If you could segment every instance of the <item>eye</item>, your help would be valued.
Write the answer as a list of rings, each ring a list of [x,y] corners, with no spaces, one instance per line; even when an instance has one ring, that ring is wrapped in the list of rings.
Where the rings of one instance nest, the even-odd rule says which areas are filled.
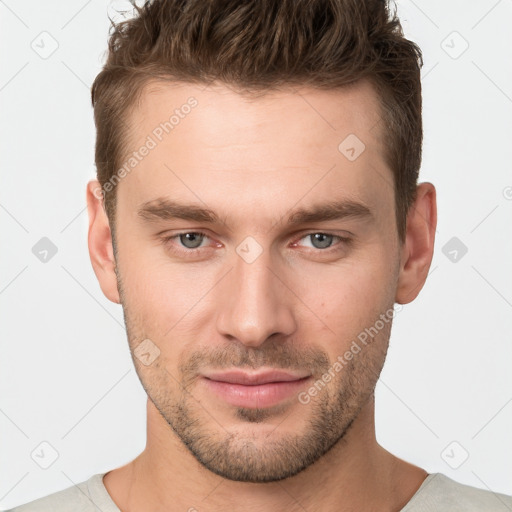
[[[204,232],[183,232],[168,236],[162,237],[162,240],[169,250],[186,255],[192,255],[190,254],[201,252],[202,249],[207,249],[201,245],[203,241],[209,237]]]
[[[334,236],[324,233],[312,233],[303,238],[310,239],[314,248],[323,249],[329,248],[333,242]]]
[[[176,235],[182,245],[188,249],[194,249],[199,248],[206,235],[204,233],[196,232],[186,232],[188,233],[183,233]]]
[[[337,246],[338,245],[349,244],[351,240],[350,238],[340,236],[328,233],[320,232],[316,232],[314,233],[310,233],[301,238],[300,240],[309,239],[311,242],[313,248],[325,251]],[[340,243],[333,245],[333,240],[338,240]],[[293,245],[297,245],[296,243]]]
[[[162,241],[170,251],[189,257],[200,254],[209,248],[207,245],[203,245],[204,241],[209,239],[208,235],[202,231],[194,232],[188,231],[162,237]],[[303,236],[298,240],[309,240],[311,244],[310,247],[312,252],[321,253],[328,253],[348,247],[351,242],[350,238],[323,232],[312,232]],[[307,247],[309,246],[295,242],[291,244],[293,248],[300,246]],[[217,247],[222,247],[222,244],[217,243]]]

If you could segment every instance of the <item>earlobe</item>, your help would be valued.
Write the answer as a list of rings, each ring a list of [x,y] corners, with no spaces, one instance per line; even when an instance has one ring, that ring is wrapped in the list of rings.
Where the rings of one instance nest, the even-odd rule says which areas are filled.
[[[120,304],[120,300],[115,269],[116,264],[113,251],[111,230],[108,219],[103,206],[103,201],[101,185],[97,180],[91,180],[87,185],[87,204],[89,219],[88,245],[91,262],[96,276],[103,292],[108,299],[115,303]]]
[[[427,278],[433,255],[437,217],[436,190],[433,184],[426,182],[418,185],[416,200],[409,210],[407,221],[406,238],[401,250],[401,265],[398,280],[395,301],[400,304],[406,304],[413,301],[421,290]]]

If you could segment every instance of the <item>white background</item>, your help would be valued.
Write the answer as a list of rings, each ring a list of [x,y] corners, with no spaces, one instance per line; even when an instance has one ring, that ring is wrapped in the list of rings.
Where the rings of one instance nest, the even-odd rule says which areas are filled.
[[[89,89],[103,62],[109,24],[105,0],[28,1],[0,0],[0,144],[2,256],[0,282],[1,340],[0,367],[0,508],[9,508],[59,490],[131,461],[145,446],[145,394],[139,382],[128,351],[121,306],[110,303],[101,292],[90,263],[87,246],[86,182],[94,176],[94,129]],[[397,455],[432,472],[442,472],[458,481],[512,495],[512,345],[512,245],[511,241],[512,179],[512,0],[404,0],[397,3],[406,36],[418,43],[423,52],[424,152],[420,181],[431,181],[437,186],[439,218],[435,253],[428,281],[417,299],[396,316],[388,358],[377,391],[377,433],[380,444]],[[60,454],[50,468],[42,469],[30,455],[45,440]],[[45,264],[31,250],[42,237],[48,237],[59,251]],[[442,249],[455,236],[469,249],[454,263]],[[32,47],[48,53],[54,44],[59,48],[42,58]]]

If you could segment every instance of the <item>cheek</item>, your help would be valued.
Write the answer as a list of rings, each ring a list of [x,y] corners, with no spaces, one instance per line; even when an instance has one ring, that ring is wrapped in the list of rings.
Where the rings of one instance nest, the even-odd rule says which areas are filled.
[[[384,254],[374,251],[372,256],[366,259],[360,258],[337,268],[325,269],[325,274],[316,275],[317,279],[308,279],[305,283],[301,296],[303,301],[318,317],[314,323],[303,322],[305,330],[318,326],[325,336],[332,338],[331,346],[336,355],[344,351],[346,346],[366,328],[374,324],[381,314],[386,312],[394,303],[394,276],[390,270],[392,263]],[[322,282],[327,282],[327,286],[318,286]]]
[[[191,265],[175,265],[159,255],[156,259],[153,251],[126,250],[123,254],[130,254],[129,258],[124,257],[119,266],[124,290],[124,299],[132,324],[138,329],[144,331],[145,335],[158,341],[164,346],[166,351],[171,350],[175,344],[171,341],[179,337],[181,345],[189,339],[193,339],[198,330],[205,322],[205,308],[215,295],[215,284],[218,280],[217,273],[211,269],[210,270],[195,268]]]

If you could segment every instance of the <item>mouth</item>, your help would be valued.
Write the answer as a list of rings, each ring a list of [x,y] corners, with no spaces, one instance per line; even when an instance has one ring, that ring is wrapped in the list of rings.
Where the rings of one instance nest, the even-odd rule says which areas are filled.
[[[274,406],[285,400],[297,395],[301,388],[311,379],[311,375],[303,373],[296,373],[280,370],[270,370],[251,373],[239,370],[232,370],[224,372],[212,372],[203,374],[202,380],[208,391],[227,403],[238,407],[255,408],[265,408]]]

